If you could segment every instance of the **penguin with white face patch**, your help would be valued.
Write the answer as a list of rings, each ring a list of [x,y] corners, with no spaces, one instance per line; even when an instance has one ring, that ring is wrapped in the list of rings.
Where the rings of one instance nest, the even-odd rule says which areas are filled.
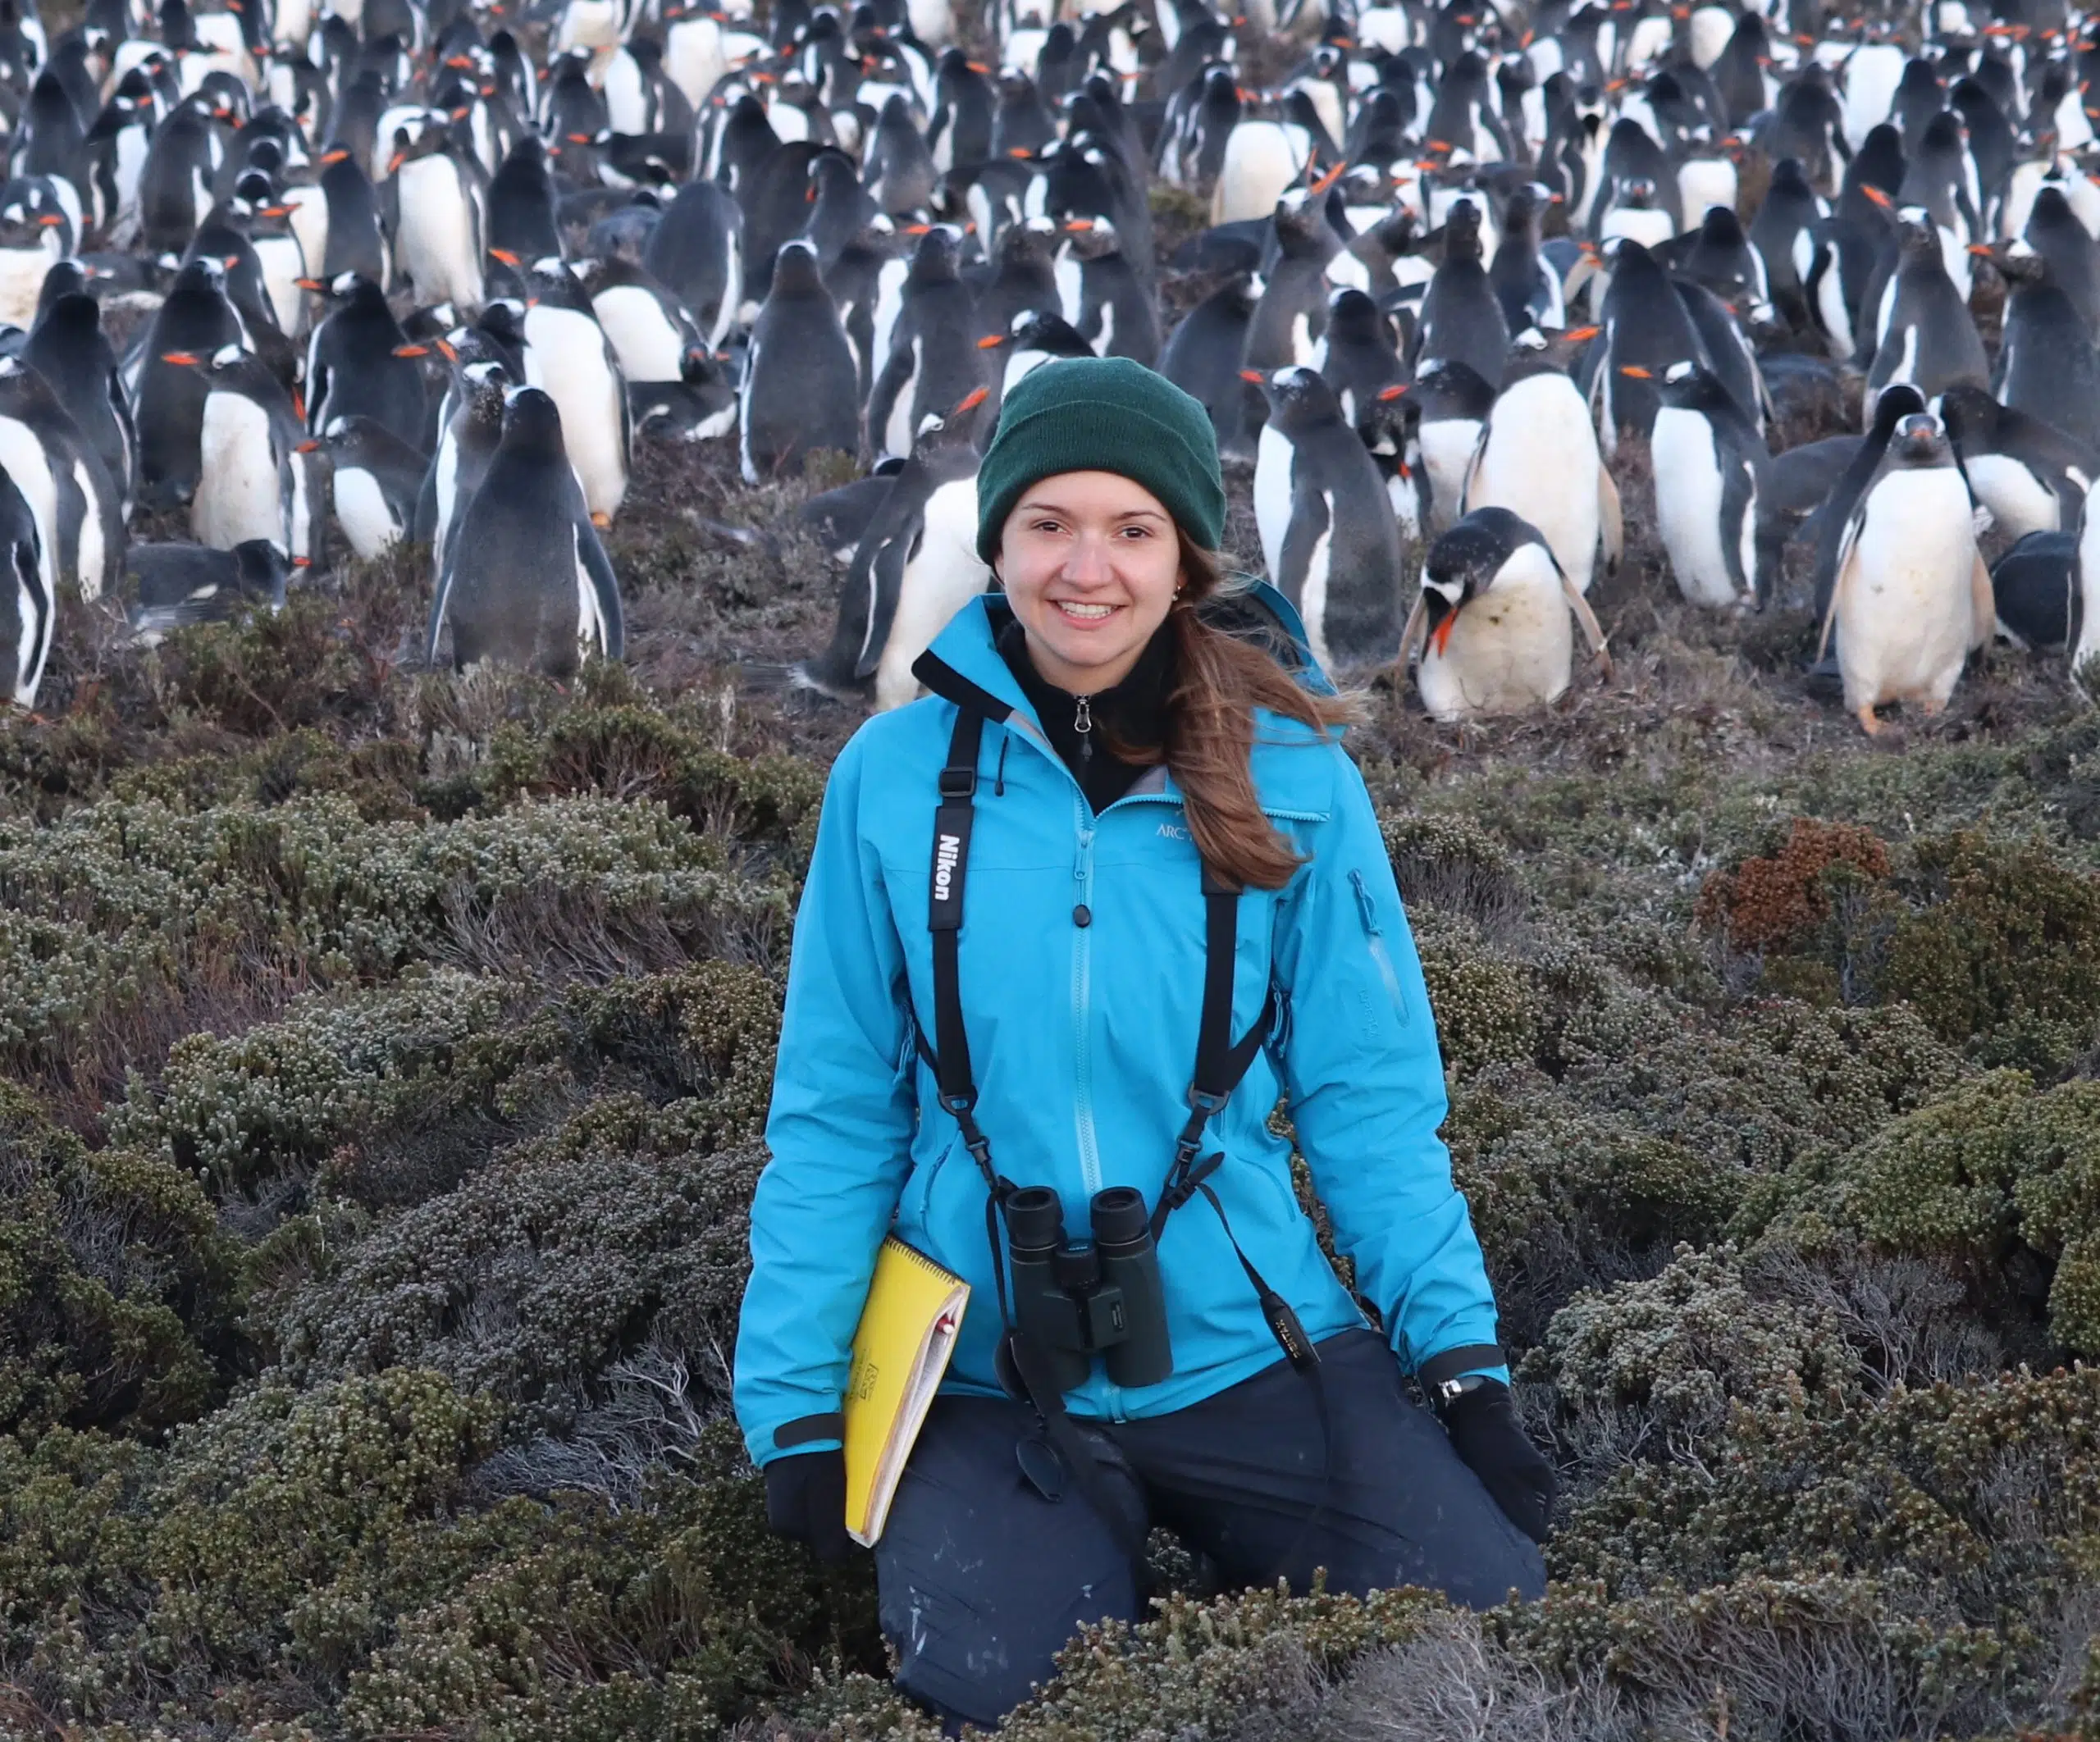
[[[1271,412],[1259,439],[1253,500],[1269,577],[1299,612],[1318,663],[1326,669],[1390,663],[1399,648],[1401,551],[1395,519],[1380,472],[1325,381],[1310,368],[1295,367],[1257,377]]]
[[[59,258],[52,227],[18,199],[0,208],[0,323],[25,328],[34,318],[45,278]]]
[[[456,671],[486,659],[567,679],[587,653],[615,659],[624,657],[623,621],[619,590],[564,449],[560,413],[551,396],[528,386],[509,393],[499,446],[449,548],[427,636],[426,656],[434,666],[445,631],[451,631],[451,664]]]
[[[114,351],[101,327],[99,306],[90,294],[75,290],[52,299],[38,318],[24,345],[21,359],[44,379],[98,456],[116,488],[123,514],[128,518],[134,479],[135,440],[130,406],[119,379]]]
[[[607,526],[625,496],[632,461],[632,432],[625,384],[615,353],[573,274],[559,259],[545,258],[532,264],[523,328],[528,347],[525,359],[527,381],[551,394],[560,410],[564,447],[583,489],[590,515],[598,527]]]
[[[1760,507],[1770,461],[1764,440],[1719,378],[1697,362],[1679,362],[1665,372],[1651,443],[1659,527],[1679,591],[1691,604],[1746,612],[1770,596],[1778,553],[1760,537]]]
[[[308,428],[317,431],[338,417],[370,417],[410,444],[421,445],[429,408],[420,362],[424,348],[412,345],[394,317],[379,285],[359,275],[345,274],[329,287],[336,306],[313,332],[308,348],[305,385]]]
[[[815,250],[805,241],[784,244],[777,258],[769,294],[753,328],[737,408],[741,473],[748,485],[782,470],[799,467],[808,454],[824,448],[856,453],[861,440],[856,362],[835,307],[819,276]]]
[[[1061,293],[1066,259],[1075,258],[1078,267],[1078,312],[1066,307],[1066,316],[1100,355],[1126,357],[1148,367],[1155,367],[1160,353],[1161,331],[1157,299],[1148,282],[1140,279],[1122,252],[1121,239],[1110,219],[1098,217],[1067,221],[1057,262]]]
[[[5,470],[0,468],[0,559],[7,572],[0,580],[0,646],[7,650],[8,695],[17,707],[34,707],[55,631],[56,600],[46,575],[36,522],[27,503]]]
[[[988,336],[978,341],[979,349],[998,352],[1002,359],[1000,396],[1010,392],[1029,372],[1052,361],[1096,355],[1084,339],[1058,314],[1051,312],[1023,312],[1014,315],[1010,335]]]
[[[988,397],[982,388],[948,420],[930,420],[906,463],[888,484],[857,544],[842,590],[833,639],[823,654],[791,668],[791,681],[844,701],[871,699],[878,711],[902,706],[918,693],[911,666],[964,604],[987,589],[993,576],[975,552],[978,456],[973,422]]]
[[[1611,668],[1601,631],[1586,602],[1561,572],[1538,531],[1505,508],[1477,508],[1436,538],[1427,554],[1422,586],[1402,636],[1402,658],[1420,647],[1415,680],[1431,715],[1445,723],[1523,712],[1558,699],[1572,682],[1574,629],[1578,623],[1608,680]]]
[[[201,426],[199,481],[191,503],[190,530],[200,543],[224,550],[254,538],[273,540],[287,550],[295,562],[317,556],[323,507],[316,460],[319,445],[301,426],[290,398],[258,359],[236,345],[217,352],[206,367],[208,393]]]
[[[1587,593],[1600,549],[1608,570],[1615,568],[1623,551],[1623,518],[1617,489],[1603,461],[1584,396],[1565,371],[1569,347],[1596,335],[1591,329],[1577,329],[1559,344],[1533,330],[1513,344],[1501,390],[1484,423],[1463,486],[1459,515],[1487,506],[1506,508],[1538,531],[1576,591]]]
[[[418,498],[428,467],[421,452],[371,418],[355,417],[334,419],[323,429],[322,443],[331,464],[331,494],[336,522],[356,556],[371,561],[406,536],[413,525]]]
[[[1824,622],[1825,641],[1834,628],[1846,706],[1870,735],[1882,729],[1874,709],[1892,701],[1914,705],[1929,716],[1942,710],[1969,654],[1992,635],[1996,613],[1988,575],[1975,543],[1972,498],[1939,421],[1927,412],[1902,417],[1874,477],[1844,530],[1833,596]]]

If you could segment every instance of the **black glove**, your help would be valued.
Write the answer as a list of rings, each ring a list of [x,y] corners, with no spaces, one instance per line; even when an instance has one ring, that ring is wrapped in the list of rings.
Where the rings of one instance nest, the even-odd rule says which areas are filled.
[[[820,1562],[834,1565],[846,1561],[857,1546],[846,1528],[846,1466],[842,1449],[780,1456],[764,1467],[769,1526],[774,1532],[807,1544]]]
[[[1490,1379],[1444,1404],[1441,1416],[1454,1450],[1481,1481],[1510,1521],[1535,1542],[1543,1544],[1547,1539],[1558,1482],[1553,1466],[1534,1446],[1517,1419],[1508,1385]]]

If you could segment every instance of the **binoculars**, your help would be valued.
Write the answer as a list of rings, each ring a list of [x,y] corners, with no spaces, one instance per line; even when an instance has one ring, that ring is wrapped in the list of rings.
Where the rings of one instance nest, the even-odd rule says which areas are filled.
[[[1133,1187],[1109,1188],[1094,1195],[1090,1204],[1091,1239],[1067,1239],[1057,1192],[1048,1187],[1019,1188],[1007,1199],[1006,1215],[1016,1323],[1045,1355],[1061,1391],[1070,1391],[1086,1381],[1093,1355],[1102,1356],[1109,1379],[1121,1388],[1157,1384],[1172,1373],[1172,1361],[1159,1267],[1144,1197]]]

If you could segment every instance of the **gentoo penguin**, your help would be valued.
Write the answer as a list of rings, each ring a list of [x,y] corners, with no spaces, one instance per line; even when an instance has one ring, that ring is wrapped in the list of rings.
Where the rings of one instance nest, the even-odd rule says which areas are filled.
[[[1431,534],[1442,531],[1460,517],[1467,474],[1496,397],[1496,390],[1467,364],[1454,360],[1436,359],[1425,365],[1408,391],[1417,416],[1415,439],[1422,463],[1421,479],[1425,495],[1422,519]]]
[[[1512,192],[1504,208],[1500,233],[1489,271],[1490,280],[1499,300],[1508,330],[1514,335],[1533,326],[1543,330],[1559,330],[1567,325],[1561,278],[1542,258],[1541,219],[1557,198],[1539,182],[1522,183]]]
[[[1248,338],[1245,366],[1262,372],[1295,367],[1318,367],[1318,344],[1324,333],[1330,290],[1326,268],[1338,253],[1337,242],[1317,197],[1300,188],[1290,191],[1277,203],[1271,224],[1276,256],[1266,270]]]
[[[769,294],[753,326],[737,411],[741,474],[749,485],[788,468],[798,469],[809,454],[828,448],[855,454],[861,445],[856,369],[851,349],[819,271],[815,249],[806,241],[785,244],[777,257]]]
[[[857,544],[842,590],[835,633],[823,654],[791,668],[792,681],[839,700],[860,700],[871,693],[876,709],[894,709],[912,700],[918,690],[910,667],[965,602],[988,587],[993,574],[975,552],[977,451],[972,420],[986,394],[980,388],[977,404],[966,404],[954,418],[929,421],[902,468],[890,481]]]
[[[336,521],[357,557],[371,561],[409,535],[414,523],[417,499],[428,467],[421,452],[372,418],[358,416],[332,419],[322,433],[331,469],[331,491]]]
[[[1595,336],[1596,329],[1577,329],[1557,345],[1532,328],[1513,344],[1501,390],[1483,424],[1465,476],[1458,514],[1488,506],[1506,508],[1538,531],[1575,590],[1587,594],[1600,547],[1608,571],[1616,568],[1623,550],[1623,518],[1618,490],[1601,455],[1584,397],[1564,370],[1568,346]]]
[[[1523,711],[1559,698],[1573,679],[1573,625],[1578,622],[1608,681],[1612,671],[1603,634],[1586,600],[1562,573],[1539,532],[1508,509],[1487,506],[1468,514],[1436,538],[1427,552],[1421,587],[1402,635],[1401,659],[1420,648],[1415,679],[1431,715],[1445,723]]]
[[[671,291],[692,314],[710,348],[722,345],[744,303],[741,215],[735,201],[726,190],[710,181],[695,181],[681,187],[653,230],[641,261],[646,271]]]
[[[254,609],[282,609],[293,563],[281,547],[267,540],[256,540],[224,550],[190,544],[134,545],[126,555],[126,567],[136,595],[126,613],[134,637],[144,646],[156,645],[174,629],[203,623],[235,621]]]
[[[1796,331],[1808,328],[1810,320],[1804,285],[1814,257],[1813,227],[1828,217],[1828,207],[1811,184],[1800,159],[1787,156],[1774,165],[1768,188],[1747,235],[1764,267],[1770,296],[1778,316]]]
[[[681,381],[687,357],[707,348],[696,326],[679,301],[639,267],[618,259],[602,262],[589,277],[591,311],[614,349],[623,377],[629,385]]]
[[[1833,595],[1824,622],[1824,643],[1834,628],[1846,706],[1870,735],[1881,729],[1874,709],[1890,701],[1915,702],[1925,714],[1938,714],[1951,695],[1969,654],[1990,639],[1996,615],[1989,577],[1974,540],[1972,498],[1938,418],[1921,412],[1901,419],[1877,471],[1845,529]]]
[[[2034,532],[2022,538],[1991,568],[1996,633],[2023,650],[2038,652],[2074,649],[2081,636],[2085,601],[2082,596],[2079,535],[2072,532]]]
[[[1482,261],[1480,210],[1471,200],[1453,206],[1444,228],[1444,256],[1423,295],[1414,354],[1417,367],[1431,360],[1447,359],[1464,363],[1491,387],[1498,385],[1511,336],[1500,301]]]
[[[944,416],[979,385],[986,385],[984,355],[975,344],[975,292],[958,275],[960,234],[948,226],[934,226],[921,236],[912,254],[901,308],[892,331],[888,355],[872,385],[868,408],[869,446],[896,455],[910,453],[916,431],[927,416]]]
[[[7,472],[0,469],[0,550],[4,550],[7,577],[0,582],[0,642],[11,654],[7,676],[9,696],[16,706],[27,709],[34,705],[55,629],[56,600],[43,562],[38,528],[30,507]]]
[[[1649,436],[1659,402],[1655,384],[1672,364],[1684,360],[1706,362],[1709,355],[1678,291],[1655,255],[1637,242],[1621,241],[1609,253],[1612,276],[1601,312],[1601,334],[1591,350],[1591,403],[1596,411],[1603,450],[1608,458],[1614,454],[1620,435]]]
[[[2038,191],[2019,240],[2047,262],[2048,276],[2083,318],[2089,335],[2100,340],[2100,244],[2076,216],[2060,187],[2046,184]]]
[[[308,428],[317,432],[337,418],[359,416],[374,418],[404,441],[421,446],[428,414],[427,397],[419,361],[425,348],[411,344],[393,315],[379,285],[359,275],[344,274],[329,287],[337,306],[314,330],[308,343],[304,386]]]
[[[316,555],[317,522],[322,510],[317,477],[312,458],[319,448],[301,427],[290,398],[258,358],[234,344],[223,348],[204,364],[208,391],[200,429],[200,474],[191,502],[190,529],[199,542],[223,550],[257,537],[281,544],[295,560]]]
[[[486,191],[486,249],[492,253],[502,251],[526,261],[562,253],[556,212],[557,191],[544,144],[536,134],[523,134],[491,177]]]
[[[1185,315],[1169,337],[1158,358],[1158,372],[1204,405],[1213,425],[1221,452],[1244,455],[1247,451],[1250,388],[1240,374],[1255,301],[1250,278],[1240,274],[1226,281]]]
[[[2055,427],[2066,436],[2088,445],[2100,445],[2100,345],[2070,295],[2057,283],[2052,260],[2016,241],[1993,258],[2008,286],[1993,386],[2004,404]]]
[[[417,500],[414,536],[431,547],[434,575],[444,574],[449,548],[500,441],[506,391],[516,383],[501,363],[482,358],[463,363],[451,401],[452,407]]]
[[[1906,417],[1926,411],[1925,401],[1915,386],[1902,383],[1886,390],[1874,404],[1872,422],[1833,485],[1827,486],[1820,504],[1800,526],[1798,534],[1811,548],[1811,596],[1814,617],[1820,622],[1828,617],[1847,528],[1869,486],[1877,474],[1898,425]],[[1833,698],[1842,686],[1837,663],[1827,645],[1807,674],[1811,693],[1828,692]]]
[[[1300,613],[1316,659],[1324,668],[1390,663],[1399,650],[1401,554],[1397,525],[1378,470],[1323,379],[1310,368],[1293,367],[1265,378],[1249,372],[1268,401],[1270,414],[1260,435],[1253,492],[1256,516],[1270,579]]]
[[[901,93],[892,93],[883,103],[873,128],[865,159],[869,189],[883,213],[899,220],[929,205],[938,174],[931,153],[912,115],[911,101]]]
[[[448,550],[426,641],[426,657],[434,666],[444,630],[451,629],[453,668],[459,670],[483,659],[539,670],[558,679],[572,676],[587,651],[614,659],[624,657],[623,621],[619,587],[564,448],[560,413],[552,397],[536,388],[513,389],[506,405],[500,443]]]
[[[1938,229],[1923,210],[1910,207],[1904,214],[1900,234],[1898,264],[1884,291],[1879,318],[1878,342],[1867,380],[1867,404],[1884,388],[1899,383],[1914,384],[1929,399],[1960,381],[1988,388],[1990,371],[1982,342],[1965,301],[1945,270]]]
[[[102,459],[128,516],[134,485],[135,440],[130,408],[118,376],[115,353],[99,324],[99,306],[90,294],[75,290],[52,299],[39,315],[22,348],[22,360],[42,376],[77,423],[88,442]]]
[[[1020,312],[1012,317],[1012,331],[1005,335],[988,335],[977,341],[979,350],[998,353],[1002,358],[999,393],[1001,399],[1031,372],[1052,361],[1093,356],[1096,354],[1079,332],[1055,312]]]
[[[137,358],[131,390],[139,437],[138,497],[150,505],[166,506],[186,502],[195,488],[199,463],[199,441],[208,384],[198,364],[242,337],[240,320],[223,293],[225,268],[219,260],[205,258],[189,262],[178,271]]]
[[[390,238],[381,219],[380,201],[370,180],[354,153],[339,145],[323,152],[317,160],[320,173],[317,185],[326,203],[327,224],[325,242],[313,275],[323,283],[331,283],[345,273],[356,273],[384,286],[392,280],[393,252]]]
[[[141,239],[148,253],[181,255],[212,206],[211,180],[219,160],[220,148],[209,103],[194,95],[185,98],[153,127],[148,151],[140,170],[137,199]]]
[[[1974,495],[1989,510],[1998,528],[2016,540],[2034,532],[2072,529],[2091,485],[2100,479],[2100,455],[2050,426],[1995,400],[1980,387],[1965,383],[1950,388],[1928,407],[1939,417]]]
[[[523,328],[528,347],[525,359],[527,381],[547,391],[559,408],[565,450],[581,483],[591,517],[599,527],[607,526],[625,497],[632,462],[632,432],[626,388],[615,353],[571,270],[556,258],[532,263]]]
[[[1360,428],[1369,409],[1384,390],[1405,380],[1392,322],[1371,296],[1354,288],[1332,293],[1318,367],[1335,395],[1345,420]]]
[[[1121,239],[1112,221],[1102,217],[1069,220],[1064,224],[1065,240],[1059,254],[1061,290],[1064,259],[1075,256],[1078,264],[1079,294],[1076,316],[1068,306],[1065,316],[1100,355],[1126,357],[1148,367],[1155,367],[1160,353],[1161,334],[1157,303],[1152,288],[1140,279],[1123,253]]]
[[[397,135],[388,166],[395,189],[396,267],[412,281],[420,303],[450,302],[463,310],[477,310],[483,301],[483,197],[479,166],[454,144],[449,127],[431,125],[412,142]]]
[[[1760,539],[1760,512],[1769,454],[1763,440],[1722,382],[1701,363],[1687,360],[1670,366],[1660,385],[1661,401],[1650,440],[1659,527],[1680,593],[1692,604],[1749,611],[1769,599],[1777,554]]]

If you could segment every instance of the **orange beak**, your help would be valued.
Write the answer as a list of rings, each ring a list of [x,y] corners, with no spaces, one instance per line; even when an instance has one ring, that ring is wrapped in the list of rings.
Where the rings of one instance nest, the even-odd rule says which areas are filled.
[[[959,417],[974,410],[988,399],[988,388],[979,386],[973,390],[957,404],[952,415]]]
[[[1005,336],[998,335],[990,335],[981,338],[976,341],[976,347],[981,350],[989,350],[998,349],[1006,342]]]
[[[192,367],[199,367],[199,360],[194,353],[185,352],[162,353],[160,360],[172,366]]]
[[[1566,331],[1563,335],[1564,340],[1573,343],[1586,342],[1596,337],[1602,329],[1596,326],[1589,326]]]
[[[1622,375],[1636,379],[1646,380],[1653,379],[1651,372],[1640,365],[1622,366],[1619,372]]]
[[[1440,619],[1428,637],[1429,645],[1440,658],[1446,654],[1449,643],[1459,612],[1454,609]]]

